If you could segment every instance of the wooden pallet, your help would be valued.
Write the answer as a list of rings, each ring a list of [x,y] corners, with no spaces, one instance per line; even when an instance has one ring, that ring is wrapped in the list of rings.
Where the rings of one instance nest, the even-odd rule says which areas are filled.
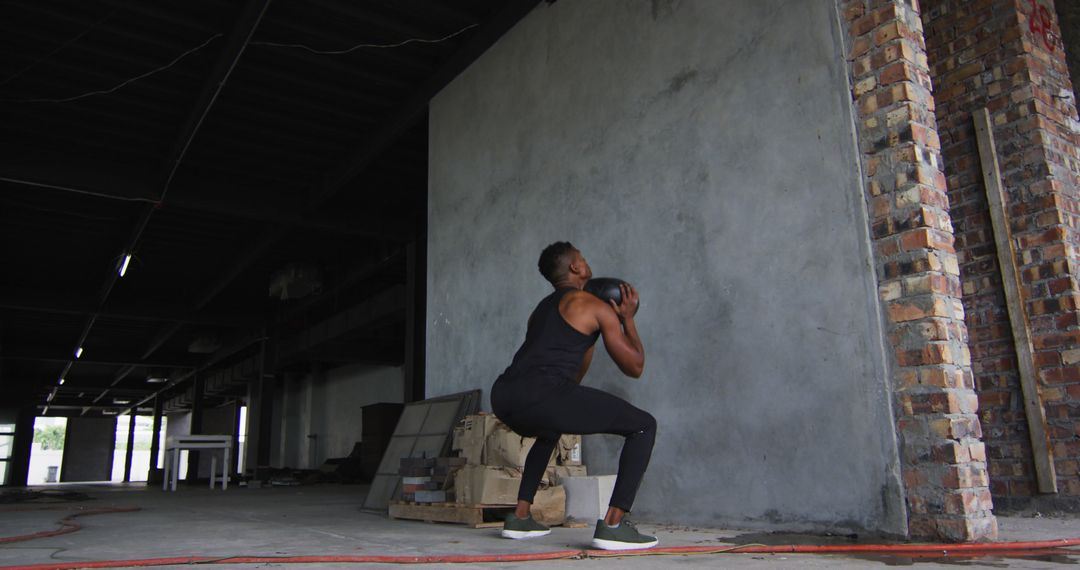
[[[439,522],[464,524],[473,528],[484,528],[501,527],[506,514],[513,511],[515,505],[497,505],[445,503],[415,503],[398,501],[389,503],[389,516],[393,519],[422,520],[428,522]]]

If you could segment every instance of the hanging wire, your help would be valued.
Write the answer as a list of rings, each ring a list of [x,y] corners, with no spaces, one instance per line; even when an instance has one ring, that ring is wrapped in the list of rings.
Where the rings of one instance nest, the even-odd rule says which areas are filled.
[[[411,38],[400,42],[389,44],[359,44],[343,50],[321,50],[302,44],[292,44],[272,42],[250,42],[253,46],[276,47],[302,49],[318,55],[339,55],[346,54],[359,49],[368,48],[373,48],[380,49],[401,47],[413,43],[420,43],[431,44],[443,42],[451,39],[479,25],[480,24],[472,24],[462,29],[443,37],[434,39]]]
[[[111,93],[135,81],[168,69],[172,67],[185,57],[201,49],[216,39],[222,37],[224,34],[219,33],[212,36],[201,44],[184,52],[169,63],[165,65],[124,81],[121,83],[109,89],[94,91],[70,97],[57,99],[43,98],[20,99],[8,100],[6,102],[17,103],[63,103],[73,101],[91,96]]]
[[[154,204],[158,204],[159,200],[148,198],[120,196],[112,194],[102,193],[81,189],[64,186],[25,180],[0,176],[0,182],[8,182],[16,184],[34,186],[69,192],[120,201],[139,202]]]
[[[431,39],[419,38],[412,38],[389,44],[358,44],[344,50],[322,50],[302,44],[295,44],[272,42],[249,42],[253,46],[289,48],[302,49],[318,55],[340,55],[349,53],[356,50],[365,48],[378,49],[397,48],[413,43],[433,44],[447,41],[479,25],[472,24],[443,37]],[[212,36],[203,43],[184,52],[169,63],[163,66],[124,81],[109,89],[93,91],[70,97],[62,98],[42,98],[8,99],[3,101],[10,103],[65,103],[96,95],[109,94],[133,82],[168,69],[172,67],[185,57],[201,49],[225,34],[218,33]],[[92,27],[56,50],[30,66],[31,67],[43,61],[67,45],[75,41],[90,31]],[[30,68],[29,67],[4,80],[5,83]],[[113,14],[111,14],[94,25],[95,27]]]
[[[27,66],[4,79],[0,82],[0,86],[4,85],[43,62],[47,60],[73,43],[77,41],[111,18],[115,13],[117,9],[114,9],[83,31],[44,56],[34,61]]]

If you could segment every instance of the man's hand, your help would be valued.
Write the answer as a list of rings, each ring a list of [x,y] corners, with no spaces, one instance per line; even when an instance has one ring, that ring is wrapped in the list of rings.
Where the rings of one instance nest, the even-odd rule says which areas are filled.
[[[608,301],[621,321],[623,321],[628,318],[633,318],[638,310],[639,306],[639,297],[635,288],[627,283],[620,284],[621,304],[616,304],[612,298]]]

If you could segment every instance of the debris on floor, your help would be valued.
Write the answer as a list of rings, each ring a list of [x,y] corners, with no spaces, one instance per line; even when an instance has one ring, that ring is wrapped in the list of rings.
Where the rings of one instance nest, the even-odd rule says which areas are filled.
[[[57,490],[39,490],[17,489],[0,491],[0,504],[25,503],[54,503],[79,502],[93,500],[93,497],[85,493],[73,491]]]

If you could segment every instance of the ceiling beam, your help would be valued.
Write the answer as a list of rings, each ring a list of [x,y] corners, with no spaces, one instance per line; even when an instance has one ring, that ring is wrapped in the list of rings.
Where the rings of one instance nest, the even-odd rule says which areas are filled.
[[[387,319],[402,316],[406,305],[404,285],[395,285],[369,298],[330,317],[318,322],[290,337],[284,338],[278,343],[277,350],[279,358],[286,359],[298,354],[304,354],[353,331],[374,325]]]
[[[107,389],[107,387],[99,387],[72,385],[70,383],[57,387],[57,398],[62,397],[72,397],[72,393],[76,395],[80,393]],[[113,389],[114,397],[125,398],[129,397],[134,398],[142,398],[148,393],[154,390],[153,385],[141,388],[117,388]]]
[[[388,251],[383,251],[375,261],[371,261],[357,266],[335,282],[333,286],[319,295],[300,300],[291,307],[286,307],[278,313],[278,321],[283,322],[303,314],[312,308],[321,304],[332,301],[336,302],[338,294],[345,291],[359,283],[392,267],[394,263],[404,263],[404,249],[399,247]]]
[[[388,116],[387,120],[363,143],[349,154],[343,164],[313,189],[302,212],[305,216],[316,212],[384,152],[422,116],[432,98],[538,4],[540,0],[509,0],[502,4],[499,10],[468,35],[466,40],[431,76]],[[231,270],[207,286],[194,305],[194,310],[199,311],[231,284],[239,275],[263,256],[265,252],[286,234],[285,228],[277,227],[264,232],[257,238],[229,264]]]
[[[162,163],[159,174],[156,178],[161,180],[160,191],[156,204],[145,207],[128,243],[128,251],[136,250],[143,233],[155,212],[165,200],[180,164],[203,122],[243,53],[269,5],[270,0],[249,0],[244,6],[240,16],[227,38],[186,117],[174,138]],[[146,360],[182,327],[182,323],[173,323],[166,326],[143,354],[142,360]],[[116,280],[114,272],[103,287],[98,310],[103,306]],[[134,370],[129,364],[118,371],[111,386],[115,386]],[[80,346],[89,333],[98,315],[91,316],[79,342]],[[107,394],[105,389],[94,399],[95,403]],[[199,305],[196,310],[201,310],[204,305]]]
[[[298,200],[279,197],[289,195],[285,189],[279,196],[261,189],[243,187],[223,181],[184,175],[174,180],[173,191],[161,209],[213,215],[340,235],[371,237],[402,241],[412,230],[410,220],[389,215],[354,213],[347,217],[334,218],[324,215],[303,215],[298,213],[303,204]],[[5,147],[0,149],[0,181],[31,191],[44,188],[112,200],[140,202],[157,205],[157,196],[148,191],[153,174],[147,169],[127,164],[107,164],[100,162]]]
[[[128,408],[129,410],[137,407],[149,401],[160,394],[169,392],[191,378],[197,373],[210,369],[227,359],[260,342],[266,342],[265,330],[260,333],[231,345],[218,351],[197,368],[184,373],[172,379],[149,395]]]
[[[90,359],[79,359],[75,361],[73,366],[86,365],[137,367],[170,368],[193,369],[198,366],[198,361],[132,360],[119,354],[105,353]],[[5,352],[0,355],[0,360],[28,361],[66,363],[71,361],[72,355],[55,351],[13,348],[5,346]]]
[[[145,307],[140,309],[128,308],[117,308],[98,312],[99,317],[124,320],[157,322],[156,321],[176,322],[193,325],[229,328],[242,328],[262,325],[263,318],[259,317],[229,316],[194,313],[185,314],[177,308],[155,307]],[[15,296],[5,293],[0,299],[0,309],[41,313],[86,316],[95,313],[95,308],[86,304],[73,302],[55,297],[27,297]]]
[[[163,180],[162,199],[166,194],[179,166],[202,124],[243,53],[270,4],[270,0],[249,0],[245,5],[239,18],[235,24],[215,62],[204,82],[181,127],[174,138],[162,164],[162,176]]]
[[[303,210],[306,215],[316,212],[340,191],[416,122],[426,109],[430,99],[451,81],[537,4],[540,0],[509,0],[502,5],[500,10],[477,28],[435,73],[430,77],[376,129],[371,137],[351,153],[346,161],[312,191]],[[255,262],[287,232],[281,227],[263,231],[229,266],[233,269],[208,286],[195,304],[195,310],[201,309],[232,283],[234,279]]]

